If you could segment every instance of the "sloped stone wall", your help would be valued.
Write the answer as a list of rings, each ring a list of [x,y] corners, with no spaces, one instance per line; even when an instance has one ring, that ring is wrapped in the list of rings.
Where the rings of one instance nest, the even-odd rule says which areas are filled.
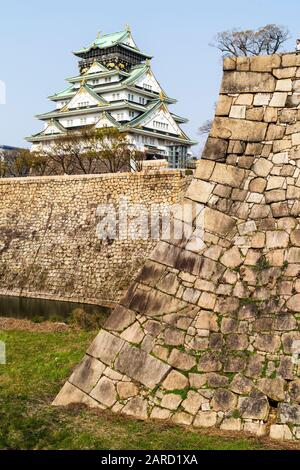
[[[11,179],[0,179],[0,294],[34,297],[109,305],[116,304],[157,242],[150,238],[100,240],[97,236],[96,229],[101,219],[97,214],[97,207],[102,204],[110,204],[118,211],[119,197],[127,197],[129,211],[136,204],[142,203],[146,209],[150,210],[152,204],[175,204],[182,199],[189,179],[178,170],[165,170],[153,172],[91,175],[15,178]]]
[[[80,402],[144,419],[151,418],[204,427],[216,426],[226,430],[242,430],[281,439],[300,439],[300,331],[300,227],[299,223],[300,175],[300,55],[287,54],[265,57],[226,59],[224,63],[224,75],[214,123],[194,179],[185,197],[184,205],[192,205],[204,218],[204,247],[200,244],[199,230],[185,220],[188,235],[179,240],[163,239],[152,252],[141,271],[88,350],[82,362],[76,369],[55,400],[56,405]]]

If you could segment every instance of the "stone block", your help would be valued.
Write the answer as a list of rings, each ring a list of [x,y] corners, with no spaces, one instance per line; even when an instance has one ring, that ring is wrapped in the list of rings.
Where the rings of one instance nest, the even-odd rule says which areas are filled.
[[[234,57],[225,57],[223,61],[223,69],[224,71],[228,71],[235,70],[236,68],[236,63],[237,59]]]
[[[152,389],[164,379],[170,369],[168,365],[153,357],[139,349],[126,344],[124,347],[115,364],[116,370],[141,383],[147,387]]]
[[[276,79],[269,73],[245,72],[242,71],[238,72],[225,72],[223,78],[221,89],[221,93],[227,94],[244,93],[267,93],[275,91]]]
[[[268,416],[269,412],[269,405],[267,399],[263,398],[244,397],[239,399],[238,408],[241,414],[244,419],[266,420]]]
[[[268,249],[277,248],[285,248],[288,246],[289,242],[289,234],[283,231],[282,231],[276,230],[278,231],[267,231],[266,236],[266,246]]]
[[[93,358],[89,356],[85,356],[82,362],[76,367],[69,380],[72,384],[76,386],[80,389],[87,393],[91,393],[90,392],[96,384],[100,378],[106,366],[98,360]]]
[[[210,135],[207,140],[202,154],[202,158],[206,160],[225,161],[227,153],[228,143],[226,139],[226,137],[221,138],[217,138],[213,136]]]
[[[286,424],[300,425],[300,406],[295,404],[281,403],[280,403],[278,407],[278,416],[279,418],[281,423]]]
[[[288,92],[292,91],[292,80],[290,79],[281,79],[277,81],[276,88],[275,90],[277,91],[284,92]]]
[[[201,405],[205,400],[200,394],[195,391],[191,390],[188,393],[187,398],[182,402],[182,406],[186,412],[191,413],[189,414],[195,415],[198,411]]]
[[[202,203],[207,203],[212,193],[214,186],[214,184],[208,182],[195,179],[194,178],[190,185],[186,194],[186,196],[194,201],[196,201]]]
[[[243,93],[244,94],[240,94],[234,101],[234,104],[237,105],[242,105],[251,106],[253,102],[254,95],[253,94],[249,94]],[[220,95],[223,96],[227,96],[225,95]]]
[[[133,417],[137,419],[144,420],[148,418],[147,405],[147,401],[145,400],[141,397],[134,397],[128,402],[122,410],[122,414]]]
[[[268,123],[276,123],[278,118],[278,109],[273,107],[268,107],[265,109],[264,116],[264,121]]]
[[[140,322],[136,322],[130,326],[124,331],[121,334],[121,338],[131,343],[137,344],[141,343],[145,335],[145,334],[139,323]]]
[[[136,396],[138,393],[138,389],[136,385],[131,382],[119,382],[117,385],[117,391],[120,398],[122,400],[132,397]]]
[[[217,138],[227,139],[242,140],[248,142],[258,142],[264,140],[266,133],[267,127],[267,123],[260,122],[256,122],[244,120],[240,120],[229,118],[216,117],[213,123],[211,131],[211,137]]]
[[[117,395],[115,387],[114,382],[106,377],[102,377],[99,381],[98,383],[93,389],[90,394],[91,397],[98,401],[103,405],[107,407],[112,407],[115,403],[117,400]]]
[[[253,102],[254,106],[268,106],[269,103],[271,98],[271,94],[269,93],[256,93],[254,96],[254,100]]]
[[[271,162],[268,160],[264,158],[261,158],[257,160],[253,166],[253,170],[256,175],[262,177],[266,177],[270,172],[273,166]]]
[[[224,253],[220,260],[220,262],[226,266],[227,267],[232,269],[236,268],[242,264],[243,263],[243,259],[241,255],[240,250],[236,247],[234,246]]]
[[[168,393],[166,394],[165,394],[161,402],[161,406],[170,410],[176,410],[179,406],[182,401],[182,397],[180,395],[172,393]]]
[[[104,325],[104,329],[112,330],[120,332],[122,331],[129,326],[135,321],[135,316],[136,316],[135,312],[132,311],[120,305],[118,305],[113,311],[109,317],[106,321]]]
[[[277,402],[284,401],[285,395],[285,389],[286,381],[281,378],[270,379],[268,378],[262,378],[264,379],[260,379],[257,383],[257,386],[261,392],[265,394],[268,397]]]
[[[215,390],[211,405],[214,411],[226,411],[235,409],[235,407],[237,403],[237,398],[235,394],[230,391],[226,389],[220,389],[222,388]]]
[[[260,55],[254,56],[250,58],[250,70],[256,72],[272,72],[273,69],[276,68],[280,67],[281,63],[281,56],[277,54],[278,55],[274,54],[275,55],[265,55],[267,56]]]
[[[204,180],[209,180],[213,171],[215,164],[215,162],[201,159],[198,163],[196,168],[195,177]]]
[[[270,437],[271,439],[282,440],[288,440],[292,439],[292,434],[288,426],[286,425],[272,424],[270,428]]]
[[[266,140],[270,141],[275,140],[281,140],[283,137],[285,133],[285,127],[281,125],[269,124],[268,131],[267,130]]]
[[[287,93],[283,92],[275,92],[270,102],[270,107],[284,108],[285,107],[288,95]]]
[[[241,419],[237,418],[225,418],[221,424],[220,427],[220,429],[230,431],[240,431],[242,428],[242,424]]]
[[[166,378],[163,383],[162,386],[165,390],[180,390],[185,389],[188,385],[188,380],[186,376],[174,370],[171,370],[171,371]]]
[[[227,235],[235,227],[236,223],[234,219],[227,215],[219,211],[206,207],[204,213],[204,226],[205,230],[212,232],[221,236]]]
[[[150,418],[152,419],[163,420],[167,420],[169,419],[171,415],[171,411],[166,409],[163,409],[159,407],[154,407],[151,413]]]
[[[296,67],[285,67],[287,68],[283,68],[273,69],[272,73],[277,79],[282,80],[280,79],[292,78],[296,76]]]
[[[175,413],[172,418],[172,422],[173,422],[176,424],[187,425],[187,426],[192,424],[193,416],[187,413],[180,411],[176,413]]]
[[[215,426],[217,421],[217,413],[213,411],[200,411],[195,418],[193,425],[196,427],[200,427],[207,428]]]
[[[228,185],[237,188],[241,185],[246,175],[245,170],[234,167],[230,165],[226,165],[218,163],[216,163],[214,170],[211,176],[211,180],[221,184]]]
[[[216,110],[216,116],[228,116],[229,114],[232,103],[233,98],[226,95],[220,95]]]
[[[99,404],[98,402],[70,383],[66,382],[52,403],[53,406],[66,406],[74,404],[83,404],[89,407],[94,408],[104,409],[105,407]]]
[[[243,119],[245,119],[246,115],[246,106],[234,105],[230,107],[232,108],[231,109],[229,115],[230,118]]]
[[[106,332],[105,330],[101,330],[100,332],[87,350],[87,354],[96,358],[100,360],[104,363],[110,366],[112,365],[116,357],[125,343],[123,340],[110,333]]]
[[[173,349],[168,359],[168,363],[174,367],[185,371],[191,370],[196,364],[196,362],[195,358],[191,355],[181,351],[177,349]]]

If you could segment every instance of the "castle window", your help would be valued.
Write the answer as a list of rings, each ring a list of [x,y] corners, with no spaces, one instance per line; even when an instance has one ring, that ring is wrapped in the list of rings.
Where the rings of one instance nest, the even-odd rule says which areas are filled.
[[[105,77],[105,83],[110,82],[111,82],[111,77]]]
[[[81,125],[85,125],[87,121],[87,119],[85,118],[80,118],[80,123]]]

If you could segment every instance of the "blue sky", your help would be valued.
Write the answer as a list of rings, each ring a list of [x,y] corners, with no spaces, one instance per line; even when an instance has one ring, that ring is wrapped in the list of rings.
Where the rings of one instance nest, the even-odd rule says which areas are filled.
[[[159,81],[169,95],[178,99],[178,103],[171,108],[176,113],[188,117],[191,122],[183,127],[191,137],[200,140],[196,130],[204,121],[212,117],[220,83],[222,65],[219,52],[208,45],[217,32],[233,28],[256,28],[271,22],[289,26],[292,38],[286,45],[286,50],[293,50],[296,37],[300,35],[300,0],[253,0],[246,2],[235,0],[205,2],[198,0],[146,0],[90,0],[86,2],[73,0],[53,0],[44,2],[36,0],[20,1],[12,0],[1,3],[0,16],[1,20],[0,35],[0,79],[6,83],[7,94],[5,105],[0,105],[0,144],[15,145],[25,145],[24,137],[40,130],[43,126],[33,116],[53,108],[46,97],[65,88],[64,79],[77,73],[77,62],[71,51],[91,43],[100,29],[104,33],[122,30],[126,23],[130,24],[135,39],[140,49],[154,56],[152,67]]]

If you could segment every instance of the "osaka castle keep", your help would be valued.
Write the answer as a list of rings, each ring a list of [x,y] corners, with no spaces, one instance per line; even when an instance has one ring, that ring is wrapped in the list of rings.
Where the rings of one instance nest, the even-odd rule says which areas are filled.
[[[126,27],[125,31],[103,35],[99,34],[92,44],[73,53],[79,58],[79,75],[67,79],[69,86],[64,90],[48,98],[55,103],[55,110],[36,116],[44,122],[44,130],[26,139],[33,144],[33,151],[48,145],[55,139],[72,130],[79,130],[86,126],[92,126],[96,128],[115,127],[127,134],[129,140],[140,150],[145,152],[147,159],[160,158],[167,158],[171,167],[184,167],[186,162],[189,149],[195,142],[190,139],[179,126],[189,120],[170,112],[169,105],[178,102],[167,95],[156,79],[151,68],[151,56],[141,52],[133,39],[130,28]]]

